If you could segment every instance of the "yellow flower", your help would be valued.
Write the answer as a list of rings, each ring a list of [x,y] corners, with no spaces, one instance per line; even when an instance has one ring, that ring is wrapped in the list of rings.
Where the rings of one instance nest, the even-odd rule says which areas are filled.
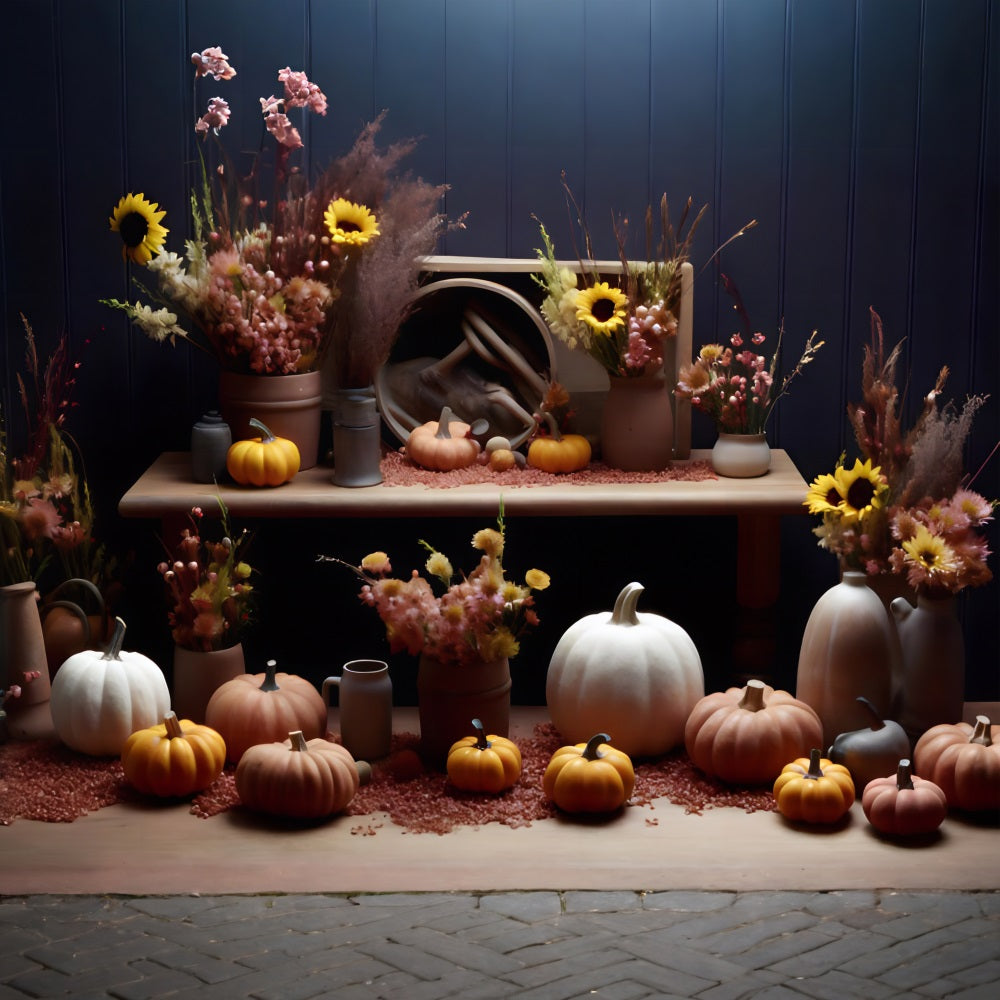
[[[915,564],[930,577],[941,574],[953,572],[957,569],[957,561],[955,552],[942,538],[934,534],[924,524],[918,524],[912,538],[902,542],[905,561]]]
[[[326,209],[324,220],[334,243],[345,244],[352,246],[363,246],[376,236],[380,235],[376,218],[366,206],[339,198],[332,201]]]
[[[707,344],[702,347],[699,353],[699,358],[705,365],[709,367],[721,358],[726,351],[720,344]]]
[[[504,535],[495,529],[487,528],[477,531],[474,535],[472,541],[472,547],[483,552],[494,559],[502,555],[504,544]]]
[[[442,553],[435,551],[431,555],[427,560],[425,566],[428,573],[440,579],[443,583],[448,584],[454,573],[452,565],[447,557]]]
[[[881,475],[881,467],[872,467],[870,459],[863,462],[856,458],[854,467],[849,470],[844,467],[837,469],[836,476],[839,486],[838,491],[843,499],[842,512],[847,523],[863,519],[870,512],[883,506],[888,487]]]
[[[143,266],[162,249],[168,230],[158,223],[166,214],[165,210],[158,211],[158,204],[147,201],[142,193],[135,195],[131,193],[121,198],[109,220],[111,230],[119,233],[123,241],[123,259],[130,259]]]
[[[840,512],[845,498],[840,491],[840,482],[835,474],[821,474],[810,485],[803,504],[807,506],[810,514],[824,514],[828,512]]]
[[[619,289],[614,288],[605,282],[599,282],[578,292],[576,297],[577,313],[577,320],[585,323],[596,332],[609,335],[617,329],[625,325],[627,298]]]
[[[377,551],[365,556],[361,562],[361,569],[366,572],[377,574],[390,571],[391,569],[388,555],[382,551]]]
[[[526,573],[525,582],[530,589],[539,591],[547,589],[550,585],[551,581],[549,575],[543,571],[536,569],[531,569]]]
[[[519,643],[507,628],[501,627],[482,637],[478,644],[478,651],[485,661],[489,662],[504,658],[513,658],[519,651]]]
[[[244,580],[250,577],[252,570],[250,566],[245,562],[239,562],[234,568],[234,574],[239,580]]]

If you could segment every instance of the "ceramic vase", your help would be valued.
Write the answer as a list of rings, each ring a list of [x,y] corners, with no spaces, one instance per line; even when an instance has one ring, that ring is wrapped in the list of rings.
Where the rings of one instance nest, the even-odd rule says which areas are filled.
[[[207,704],[214,692],[224,683],[245,673],[245,663],[243,647],[238,643],[233,646],[211,651],[192,650],[175,644],[173,662],[173,689],[171,706],[179,719],[186,719],[198,724],[204,724]]]
[[[381,660],[359,659],[344,664],[341,676],[327,677],[322,686],[324,700],[329,701],[330,689],[337,688],[339,692],[339,730],[342,742],[356,760],[374,761],[390,753],[392,732],[392,683],[388,673],[388,665]]]
[[[891,609],[897,625],[901,650],[901,685],[897,718],[913,743],[928,729],[937,724],[953,724],[962,720],[964,707],[965,671],[964,639],[953,596],[933,597],[918,593],[915,606],[903,597],[892,601]]]
[[[232,436],[230,428],[217,411],[209,411],[192,426],[191,438],[192,477],[195,483],[224,482],[228,477],[226,462],[228,451],[232,443]]]
[[[314,467],[318,460],[322,400],[320,372],[316,371],[286,375],[252,375],[221,371],[219,386],[219,408],[223,419],[229,426],[233,441],[250,439],[261,436],[248,423],[254,417],[263,423],[274,435],[292,440],[298,448],[300,455],[300,471]]]
[[[841,582],[822,594],[811,612],[804,631],[798,663],[796,697],[810,705],[820,717],[824,732],[822,749],[831,746],[839,734],[855,730],[867,720],[856,700],[863,695],[880,713],[887,714],[892,692],[892,681],[900,656],[899,639],[880,599],[868,588],[864,572],[846,571]]]
[[[770,450],[765,434],[740,434],[720,433],[711,453],[711,460],[714,471],[720,476],[728,478],[753,478],[763,476],[770,470]]]
[[[112,634],[111,620],[100,591],[90,580],[71,577],[49,593],[39,608],[50,678],[54,679],[59,668],[70,656],[87,649],[101,650]]]
[[[508,736],[509,730],[511,679],[508,659],[468,664],[446,663],[423,654],[420,658],[417,681],[420,728],[420,752],[427,766],[443,769],[450,749],[454,742],[473,733],[472,719],[480,719],[488,735]]]
[[[55,737],[50,707],[51,684],[35,584],[29,581],[0,587],[0,688],[5,692],[13,685],[21,686],[21,696],[8,700],[5,705],[7,736],[18,741]],[[34,673],[38,675],[29,681],[27,677]]]
[[[355,389],[339,389],[334,391],[333,428],[333,484],[344,487],[363,487],[376,485],[382,481],[381,466],[381,422],[373,386]]]
[[[670,394],[663,371],[658,371],[635,377],[611,377],[608,393],[603,404],[601,427],[601,459],[607,466],[624,471],[660,471],[670,466],[673,452],[673,417]]]

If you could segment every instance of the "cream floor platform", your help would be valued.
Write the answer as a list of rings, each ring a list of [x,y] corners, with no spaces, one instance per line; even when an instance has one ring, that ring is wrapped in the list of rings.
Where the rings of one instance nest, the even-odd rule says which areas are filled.
[[[337,818],[321,826],[301,829],[273,826],[235,810],[206,820],[191,816],[186,805],[154,806],[119,805],[102,809],[67,825],[20,821],[0,830],[0,894],[62,893],[147,895],[200,893],[345,892],[548,889],[835,890],[845,889],[956,890],[1000,890],[1000,828],[949,816],[935,841],[912,846],[883,840],[872,831],[857,803],[846,825],[829,831],[792,829],[776,813],[749,813],[726,807],[691,816],[665,800],[652,807],[632,807],[610,822],[595,824],[550,819],[516,830],[494,823],[477,829],[461,828],[444,836],[408,833],[382,818],[374,836],[350,833],[367,822],[358,816]],[[546,715],[542,709],[516,709],[512,735],[527,734]],[[415,710],[398,710],[397,729],[413,731]],[[984,707],[968,705],[968,716]]]

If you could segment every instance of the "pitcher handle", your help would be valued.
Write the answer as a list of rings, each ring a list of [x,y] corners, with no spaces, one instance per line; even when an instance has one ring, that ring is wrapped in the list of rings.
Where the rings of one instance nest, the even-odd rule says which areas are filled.
[[[322,683],[321,693],[325,704],[330,708],[330,687],[338,687],[338,703],[339,701],[339,689],[342,678],[339,676],[329,676]]]

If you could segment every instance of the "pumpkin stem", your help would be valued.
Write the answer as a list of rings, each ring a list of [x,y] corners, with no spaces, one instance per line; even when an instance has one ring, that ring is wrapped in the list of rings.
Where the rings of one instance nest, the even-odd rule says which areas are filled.
[[[477,739],[476,747],[480,750],[484,750],[489,749],[492,745],[488,739],[482,722],[478,718],[472,719],[472,724],[476,731]]]
[[[758,679],[751,679],[747,683],[744,693],[738,705],[739,708],[754,712],[759,711],[765,708],[764,695],[765,683]]]
[[[591,737],[581,754],[582,758],[589,761],[600,759],[601,756],[598,751],[599,747],[602,743],[610,743],[610,736],[603,733],[598,733]]]
[[[549,429],[549,433],[552,438],[557,441],[562,440],[562,435],[554,416],[550,411],[543,409],[540,412],[540,416],[547,425]]]
[[[251,417],[248,422],[250,426],[260,432],[262,443],[269,443],[274,441],[275,437],[271,430],[259,420],[255,417]]]
[[[175,712],[171,710],[164,715],[164,724],[166,732],[166,738],[171,739],[178,738],[184,735],[178,719]]]
[[[970,744],[979,744],[987,747],[992,746],[992,742],[991,726],[989,718],[984,715],[977,715],[975,729],[969,741]]]
[[[820,762],[821,758],[819,749],[815,748],[810,750],[809,767],[808,771],[805,775],[806,778],[815,780],[823,777],[823,772],[820,766]]]
[[[869,713],[871,720],[870,727],[871,731],[878,731],[885,728],[885,723],[880,714],[871,701],[864,696],[860,696],[855,700],[864,707]]]
[[[264,679],[259,690],[268,692],[275,691],[280,689],[275,679],[276,669],[277,665],[275,659],[267,660]]]
[[[291,743],[291,750],[297,752],[308,752],[308,745],[303,733],[300,729],[289,733],[289,739]]]
[[[898,790],[912,790],[914,787],[912,780],[911,763],[909,759],[901,759],[898,765],[896,783]]]
[[[639,621],[636,610],[637,600],[645,588],[635,581],[625,586],[616,600],[610,623],[616,625],[629,626],[638,625]]]
[[[102,659],[107,660],[119,660],[124,640],[126,628],[125,622],[119,617],[115,618],[115,629],[105,649]]]
[[[450,424],[453,419],[456,419],[450,407],[445,405],[442,410],[439,418],[437,431],[434,438],[443,439],[451,439],[453,436],[450,430]]]

